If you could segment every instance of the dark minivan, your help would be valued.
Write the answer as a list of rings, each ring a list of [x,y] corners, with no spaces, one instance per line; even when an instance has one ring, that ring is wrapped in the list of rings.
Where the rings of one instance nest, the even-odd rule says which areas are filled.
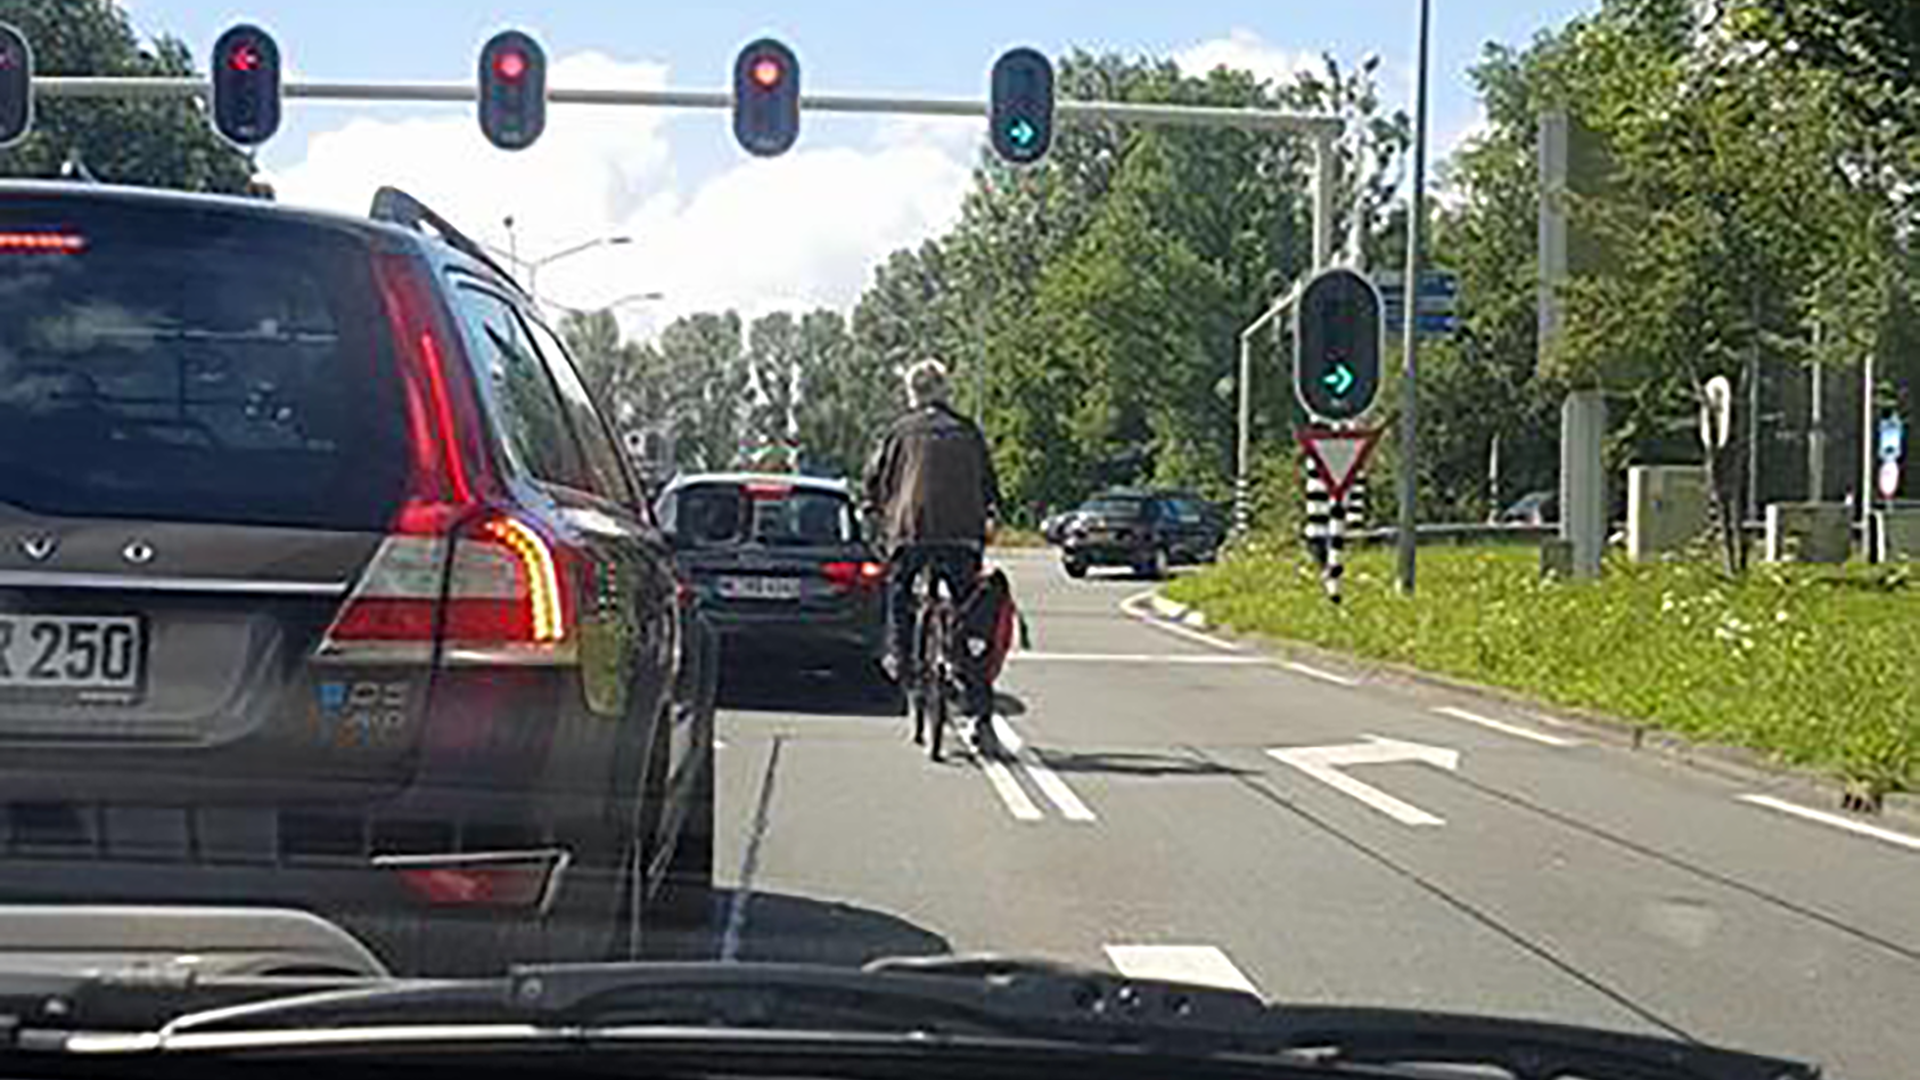
[[[746,653],[792,665],[828,663],[853,676],[871,677],[884,650],[884,591],[886,568],[865,538],[851,494],[843,482],[797,475],[731,473],[685,475],[671,482],[659,500],[660,519],[671,535],[683,571],[692,583],[702,615],[722,636],[728,653]]]
[[[676,884],[699,894],[711,879],[711,704],[667,545],[568,354],[523,292],[452,226],[400,191],[382,190],[369,219],[293,211],[269,203],[90,185],[0,183],[0,901],[279,906],[309,910],[348,928],[400,974],[498,972],[509,962],[630,955]]]

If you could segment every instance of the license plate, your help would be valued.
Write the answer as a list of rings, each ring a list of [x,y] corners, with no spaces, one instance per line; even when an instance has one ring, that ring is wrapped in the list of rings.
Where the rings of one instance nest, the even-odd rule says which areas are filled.
[[[135,617],[0,614],[0,690],[105,691],[132,692],[140,686],[143,649],[141,621]]]
[[[717,591],[721,597],[732,599],[783,600],[797,599],[801,592],[801,582],[797,577],[783,576],[761,576],[757,577],[720,577],[717,582]]]

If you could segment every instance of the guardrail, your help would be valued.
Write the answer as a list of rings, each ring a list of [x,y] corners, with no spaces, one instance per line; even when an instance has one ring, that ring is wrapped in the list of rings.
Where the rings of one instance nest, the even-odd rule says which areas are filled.
[[[1553,524],[1507,523],[1424,523],[1416,526],[1416,538],[1420,544],[1469,544],[1487,542],[1514,542],[1535,541],[1558,535],[1558,526]],[[1349,543],[1364,544],[1393,542],[1398,536],[1398,529],[1393,527],[1377,527],[1351,531],[1346,534]]]

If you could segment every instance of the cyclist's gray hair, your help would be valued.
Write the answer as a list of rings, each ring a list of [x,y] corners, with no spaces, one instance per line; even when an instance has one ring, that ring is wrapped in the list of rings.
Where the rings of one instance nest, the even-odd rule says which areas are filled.
[[[910,404],[916,408],[931,404],[947,402],[949,395],[949,377],[947,368],[940,360],[928,358],[917,362],[906,371],[905,380]]]

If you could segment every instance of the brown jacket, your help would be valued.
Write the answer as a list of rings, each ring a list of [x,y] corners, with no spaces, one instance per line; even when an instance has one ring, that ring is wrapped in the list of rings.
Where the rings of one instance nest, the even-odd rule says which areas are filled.
[[[984,543],[989,516],[998,505],[998,486],[986,440],[977,426],[942,403],[907,412],[892,424],[866,470],[865,485],[866,502],[880,514],[884,540],[891,545],[951,542]]]

